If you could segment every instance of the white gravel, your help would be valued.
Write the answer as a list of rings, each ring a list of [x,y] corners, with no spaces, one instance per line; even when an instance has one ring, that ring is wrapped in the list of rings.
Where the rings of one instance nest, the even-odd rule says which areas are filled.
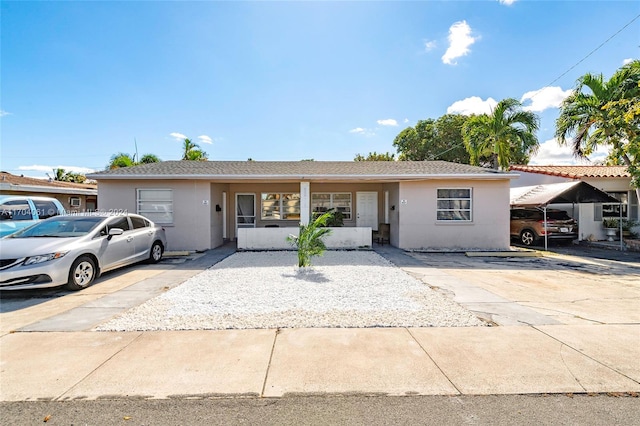
[[[99,331],[184,330],[219,329],[336,327],[415,327],[438,326],[478,326],[486,325],[468,311],[404,272],[374,252],[346,251],[327,251],[324,256],[312,258],[313,268],[297,269],[296,252],[249,252],[237,253],[161,295],[95,328]]]

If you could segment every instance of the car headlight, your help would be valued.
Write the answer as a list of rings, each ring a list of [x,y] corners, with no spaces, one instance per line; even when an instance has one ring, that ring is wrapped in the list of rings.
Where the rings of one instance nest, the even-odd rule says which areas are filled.
[[[68,252],[56,252],[42,255],[32,256],[27,258],[24,263],[25,267],[27,265],[37,264],[64,257]]]

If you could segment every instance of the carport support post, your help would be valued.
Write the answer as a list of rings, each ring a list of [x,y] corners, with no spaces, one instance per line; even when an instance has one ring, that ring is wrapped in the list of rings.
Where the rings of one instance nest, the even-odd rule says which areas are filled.
[[[548,251],[548,240],[547,221],[547,207],[546,204],[543,208],[544,219],[545,239],[545,251]]]
[[[619,223],[620,243],[620,250],[624,252],[623,232],[622,213],[622,202],[620,202],[619,205]]]

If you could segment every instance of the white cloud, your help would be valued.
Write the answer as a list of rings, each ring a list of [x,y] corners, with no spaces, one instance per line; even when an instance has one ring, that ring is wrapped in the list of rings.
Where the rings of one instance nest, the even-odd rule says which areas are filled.
[[[516,2],[518,0],[498,0],[500,4],[507,5],[505,6],[510,6]]]
[[[443,63],[451,65],[456,65],[455,59],[467,55],[470,51],[469,47],[479,39],[479,37],[471,37],[471,28],[464,19],[451,25],[448,36],[449,46],[442,58]]]
[[[570,146],[560,146],[555,138],[554,138],[541,143],[538,153],[532,157],[529,164],[534,165],[565,165],[588,164],[603,160],[608,156],[608,148],[604,147],[601,147],[597,150],[586,160],[575,157]]]
[[[170,133],[170,136],[174,138],[179,141],[182,141],[187,138],[187,136],[183,134],[176,132],[172,132],[174,133]]]
[[[11,113],[4,110],[0,110],[0,117],[6,116],[7,115],[11,115]]]
[[[398,126],[398,124],[396,120],[394,119],[379,119],[381,120],[377,120],[377,124],[384,126]]]
[[[624,59],[622,63],[624,64],[622,65],[626,65],[634,61],[634,59],[632,58],[627,58],[625,59]]]
[[[47,173],[52,173],[54,169],[63,169],[67,172],[70,172],[84,174],[95,172],[95,169],[88,168],[84,167],[59,165],[55,166],[41,165],[31,165],[29,166],[19,166],[17,170],[24,171],[37,171]]]
[[[407,119],[406,117],[403,122],[406,123],[410,122],[409,121],[408,117]]]
[[[366,129],[359,127],[349,130],[349,133],[356,134],[368,137],[375,136],[375,132],[374,131],[370,129]]]
[[[560,87],[555,86],[551,87],[545,87],[536,91],[531,91],[524,94],[521,99],[524,104],[527,100],[531,100],[531,104],[523,107],[523,109],[527,111],[541,112],[547,109],[560,107],[562,101],[568,97],[571,93],[573,89],[563,90]]]
[[[452,105],[447,108],[447,114],[460,114],[464,115],[481,114],[490,114],[493,108],[497,105],[497,101],[490,97],[484,102],[480,97],[474,96],[453,103]]]
[[[208,144],[212,144],[213,142],[212,138],[206,135],[201,135],[197,137],[200,141],[202,143]]]
[[[428,52],[432,50],[437,47],[437,42],[434,40],[430,40],[432,41],[425,41],[424,46],[425,44],[425,51]]]

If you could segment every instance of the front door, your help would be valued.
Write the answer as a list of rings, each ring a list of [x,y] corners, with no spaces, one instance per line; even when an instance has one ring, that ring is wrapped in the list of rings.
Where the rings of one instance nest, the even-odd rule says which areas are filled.
[[[370,227],[374,230],[378,230],[378,192],[356,192],[356,227]]]
[[[255,203],[255,194],[240,194],[236,194],[236,228],[252,228],[256,226]]]

